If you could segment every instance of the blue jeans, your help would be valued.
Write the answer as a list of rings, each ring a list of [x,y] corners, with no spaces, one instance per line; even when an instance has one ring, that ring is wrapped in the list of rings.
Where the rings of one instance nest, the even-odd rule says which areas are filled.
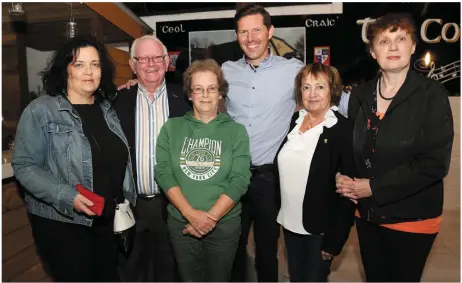
[[[286,246],[288,258],[288,265],[291,282],[327,282],[327,278],[330,273],[330,267],[333,260],[323,260],[321,256],[322,245],[323,239],[323,235],[303,235],[291,232],[291,231],[284,229],[284,238]]]

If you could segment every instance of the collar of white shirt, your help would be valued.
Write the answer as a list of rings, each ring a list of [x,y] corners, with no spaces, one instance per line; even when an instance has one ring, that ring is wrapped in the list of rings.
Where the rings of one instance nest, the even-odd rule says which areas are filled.
[[[329,128],[330,128],[337,123],[338,120],[334,112],[332,111],[338,111],[338,107],[336,106],[331,106],[329,110],[325,114],[323,122],[321,124],[326,127]],[[309,112],[304,109],[303,109],[299,111],[299,117],[296,121],[296,123],[297,125],[301,124],[304,118],[308,113]]]

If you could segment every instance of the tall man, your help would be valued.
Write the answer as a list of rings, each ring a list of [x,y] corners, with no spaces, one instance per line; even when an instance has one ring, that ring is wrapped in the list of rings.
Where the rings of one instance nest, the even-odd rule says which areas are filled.
[[[121,257],[120,269],[122,281],[158,281],[169,282],[176,281],[175,272],[175,263],[168,234],[166,222],[166,200],[155,180],[155,152],[157,136],[163,124],[171,117],[183,116],[190,108],[180,86],[166,84],[165,77],[170,61],[166,48],[162,42],[154,36],[147,35],[135,40],[132,45],[129,63],[133,72],[137,75],[139,85],[119,91],[114,101],[114,106],[130,146],[131,155],[138,196],[134,213],[137,219],[136,228],[137,232],[132,253],[127,259]]]
[[[278,281],[278,268],[277,251],[280,228],[276,220],[280,205],[279,190],[279,179],[274,161],[279,148],[289,129],[290,121],[295,109],[294,88],[294,80],[303,63],[295,58],[289,60],[272,54],[269,43],[274,31],[269,13],[261,6],[253,4],[240,9],[235,16],[235,28],[237,40],[245,55],[239,60],[234,62],[228,61],[222,65],[225,77],[230,86],[226,103],[226,110],[233,119],[246,127],[250,138],[250,148],[252,160],[252,179],[247,193],[242,200],[242,234],[233,269],[233,281],[246,281],[246,247],[251,224],[254,223],[254,235],[256,247],[256,268],[259,281],[274,282]]]

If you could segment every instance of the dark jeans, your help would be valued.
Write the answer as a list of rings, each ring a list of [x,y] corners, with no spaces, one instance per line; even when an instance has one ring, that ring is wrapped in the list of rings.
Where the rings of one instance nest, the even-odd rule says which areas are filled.
[[[321,255],[323,239],[323,235],[303,235],[294,233],[288,230],[284,229],[284,238],[286,246],[288,259],[288,265],[291,282],[327,282],[327,278],[330,273],[330,267],[333,260],[323,260]]]
[[[176,281],[176,267],[167,228],[166,219],[167,214],[166,209],[167,202],[164,196],[162,195],[153,199],[149,200],[138,198],[134,212],[136,220],[136,234],[133,249],[130,255],[126,259],[121,253],[119,256],[119,270],[122,281],[135,282],[143,281],[168,282]]]
[[[120,281],[117,271],[117,258],[118,248],[115,236],[113,232],[113,221],[106,223],[99,223],[95,220],[92,227],[52,220],[31,214],[29,214],[33,235],[36,245],[38,254],[42,259],[45,269],[54,280],[60,282],[95,282]]]
[[[367,281],[372,282],[382,281],[389,282],[416,282],[420,281],[427,258],[437,234],[422,234],[402,232],[386,228],[366,222],[360,218],[356,218],[356,224],[360,247],[360,251]]]
[[[265,171],[253,171],[250,185],[246,194],[242,199],[242,233],[233,268],[232,281],[237,282],[242,282],[246,281],[247,269],[247,250],[248,236],[253,221],[253,227],[256,250],[255,264],[257,273],[258,281],[263,282],[278,282],[278,261],[277,257],[278,241],[280,233],[280,226],[276,220],[280,205],[279,182],[272,165],[267,167]]]
[[[179,221],[169,216],[168,221],[168,226],[176,259],[177,259],[181,279],[186,282],[229,282],[231,275],[231,271],[237,247],[241,233],[241,226],[239,217],[218,222],[215,229],[200,239],[190,235],[184,235],[183,231],[187,223]]]

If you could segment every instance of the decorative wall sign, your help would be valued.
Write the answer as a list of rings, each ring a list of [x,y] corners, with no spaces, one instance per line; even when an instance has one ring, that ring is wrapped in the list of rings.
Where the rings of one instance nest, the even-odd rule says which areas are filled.
[[[270,42],[270,47],[275,55],[281,56],[289,59],[295,57],[305,63],[305,27],[296,27],[294,28],[275,28],[274,34]],[[211,57],[210,49],[217,45],[229,44],[236,40],[235,30],[213,30],[211,31],[205,31],[189,32],[189,38],[190,62],[202,58]]]
[[[167,80],[180,84],[182,83],[181,76],[191,62],[197,59],[212,58],[221,64],[229,60],[238,60],[244,55],[236,39],[233,18],[222,18],[220,19],[192,20],[183,21],[157,22],[156,35],[166,46],[168,50],[174,50],[179,53],[175,62],[175,69],[174,74],[168,74]],[[339,46],[342,42],[341,36],[343,16],[339,14],[325,14],[323,15],[299,15],[277,16],[272,17],[272,23],[276,29],[270,42],[270,47],[274,54],[287,58],[295,57],[305,63],[313,63],[313,46]],[[340,48],[330,50],[329,63],[334,65],[342,59],[342,52]]]
[[[443,84],[451,96],[460,96],[460,87],[461,83],[460,76],[460,3],[437,3],[433,2],[421,3],[368,3],[364,2],[359,5],[355,3],[343,3],[344,23],[344,61],[345,67],[342,78],[348,82],[355,81],[367,80],[376,75],[378,69],[377,63],[371,57],[366,46],[366,36],[368,28],[373,21],[389,12],[403,12],[411,14],[415,23],[415,31],[417,42],[415,53],[411,58],[411,68],[416,71]],[[425,64],[424,59],[427,53],[431,53],[431,61]]]
[[[314,62],[315,62],[330,66],[330,47],[328,46],[323,46],[321,47],[314,47]]]
[[[170,64],[168,70],[168,71],[173,72],[176,70],[176,63],[178,56],[181,53],[176,51],[175,51],[173,52],[168,52],[168,54],[170,58]]]
[[[315,61],[315,47],[330,47],[328,51],[317,50],[320,60],[337,68],[340,72],[343,83],[350,84],[369,80],[378,73],[378,63],[371,57],[364,39],[368,26],[372,21],[388,12],[406,12],[411,14],[415,21],[418,40],[415,53],[411,58],[411,63],[414,70],[439,81],[444,84],[450,95],[460,96],[460,3],[364,3],[343,3],[343,14],[294,15],[272,16],[272,23],[276,30],[270,45],[274,53],[287,58],[296,57],[308,64]],[[221,64],[229,60],[238,60],[244,55],[235,38],[233,17],[215,19],[157,22],[156,34],[170,50],[178,52],[174,72],[169,72],[168,79],[181,84],[182,74],[192,60],[209,57]],[[433,64],[427,65],[424,69],[415,68],[426,53],[430,51],[433,55]]]

